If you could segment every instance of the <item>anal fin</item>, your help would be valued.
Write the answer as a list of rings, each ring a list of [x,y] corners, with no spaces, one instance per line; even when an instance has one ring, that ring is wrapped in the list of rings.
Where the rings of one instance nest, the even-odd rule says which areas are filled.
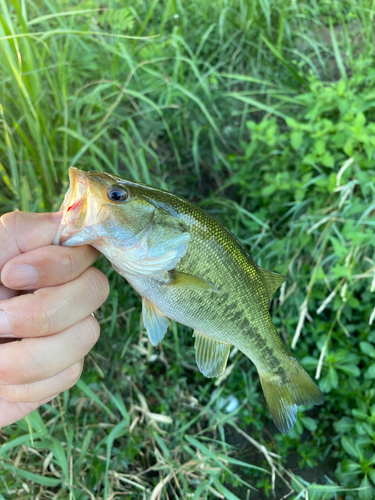
[[[205,376],[209,378],[216,377],[222,374],[226,367],[231,345],[222,343],[206,336],[194,329],[196,356],[196,362],[199,369]]]
[[[168,328],[169,323],[169,319],[164,315],[147,299],[143,297],[142,300],[142,306],[143,324],[147,331],[150,340],[153,346],[157,346],[163,339]]]

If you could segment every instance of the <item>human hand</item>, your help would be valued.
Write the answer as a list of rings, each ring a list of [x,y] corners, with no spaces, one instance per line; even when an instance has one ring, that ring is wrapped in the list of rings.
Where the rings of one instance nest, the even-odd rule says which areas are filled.
[[[109,291],[108,280],[102,272],[90,266],[99,257],[99,252],[90,246],[64,247],[51,245],[61,219],[61,213],[36,214],[20,212],[4,214],[0,220],[0,341],[7,337],[20,341],[0,343],[0,428],[20,420],[32,411],[74,385],[81,375],[84,357],[98,340],[100,329],[99,324],[92,314],[107,298]]]

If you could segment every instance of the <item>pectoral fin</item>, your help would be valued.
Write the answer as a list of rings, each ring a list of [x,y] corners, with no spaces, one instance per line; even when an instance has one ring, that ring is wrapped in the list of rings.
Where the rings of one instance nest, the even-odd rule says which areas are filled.
[[[216,377],[222,374],[226,367],[231,345],[218,342],[213,339],[206,336],[194,329],[196,356],[196,360],[199,370],[208,378]]]
[[[168,274],[170,274],[171,280],[168,284],[168,286],[172,286],[177,288],[195,290],[205,291],[219,293],[221,292],[211,284],[203,279],[186,273],[172,271]]]
[[[142,306],[143,324],[147,331],[150,340],[153,346],[157,346],[163,339],[168,328],[169,323],[169,319],[160,312],[150,301],[143,297],[142,302]]]
[[[283,283],[286,281],[287,277],[278,273],[273,272],[259,267],[259,271],[267,291],[270,299],[272,298],[274,294],[281,285]]]
[[[191,238],[187,227],[185,223],[165,210],[160,208],[155,210],[150,229],[147,236],[147,241],[149,249],[149,255],[151,259],[160,257],[172,251],[177,251],[178,254],[185,254],[187,250],[187,246]]]

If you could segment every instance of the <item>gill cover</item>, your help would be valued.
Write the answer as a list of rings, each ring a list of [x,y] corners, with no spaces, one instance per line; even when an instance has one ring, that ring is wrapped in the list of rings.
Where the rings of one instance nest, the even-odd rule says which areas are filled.
[[[121,274],[130,274],[145,278],[146,277],[157,277],[174,268],[179,260],[186,254],[191,237],[185,224],[165,210],[160,208],[155,208],[150,223],[140,232],[132,238],[125,240],[106,236],[102,236],[101,240],[95,245],[111,262],[117,271]]]

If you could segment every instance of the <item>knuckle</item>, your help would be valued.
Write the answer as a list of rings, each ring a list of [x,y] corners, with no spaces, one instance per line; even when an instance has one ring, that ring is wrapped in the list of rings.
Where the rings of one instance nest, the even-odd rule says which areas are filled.
[[[80,333],[82,344],[90,349],[95,345],[99,338],[100,332],[100,326],[97,320],[91,315],[86,318],[80,322]]]
[[[75,247],[71,248],[71,250],[75,250],[75,256],[77,260],[77,263],[82,272],[90,267],[97,259],[100,254],[99,251],[94,248],[90,245],[81,245],[83,246]]]
[[[22,253],[21,249],[25,241],[25,236],[19,233],[18,227],[23,225],[23,224],[29,215],[27,212],[16,211],[8,213],[1,216],[0,223],[1,233],[6,233],[1,237],[7,239],[11,238],[15,244],[18,248],[20,253]]]
[[[0,241],[5,243],[9,238],[15,231],[17,214],[19,214],[19,212],[11,212],[5,214],[0,217]]]
[[[20,212],[14,211],[16,212],[10,212],[3,215],[0,218],[1,225],[4,229],[7,232],[15,228],[16,224],[16,220],[19,216]]]
[[[69,368],[65,371],[63,375],[64,381],[66,384],[66,388],[69,388],[75,385],[79,379],[82,373],[83,366],[83,362],[79,362]]]
[[[100,327],[99,323],[94,316],[90,315],[87,319],[87,325],[92,343],[92,345],[96,345],[94,344],[98,341],[100,334]]]
[[[30,384],[24,385],[11,385],[5,386],[0,388],[0,393],[1,397],[2,397],[8,401],[16,403],[29,402],[31,394]]]
[[[18,376],[18,367],[13,366],[15,365],[14,360],[9,357],[7,359],[2,356],[0,358],[0,367],[1,365],[0,372],[0,389],[1,389],[8,384],[12,384]]]
[[[44,297],[45,293],[43,289],[40,289],[31,294],[32,300],[32,304],[30,317],[28,319],[29,325],[28,327],[30,330],[38,332],[38,336],[43,336],[48,335],[51,331],[51,325],[50,314],[44,309],[43,304],[46,302]]]
[[[72,281],[76,276],[77,265],[77,261],[74,251],[73,253],[70,249],[66,251],[65,250],[67,249],[63,249],[63,250],[60,263],[64,273],[65,281],[68,282]]]
[[[99,303],[97,307],[98,307],[106,300],[108,296],[110,291],[109,282],[106,276],[99,270],[92,267],[88,269],[88,275],[89,285],[92,292],[96,299]]]
[[[29,342],[25,342],[24,346],[18,353],[16,371],[18,381],[27,384],[32,382],[38,378],[38,374],[40,370],[40,364],[38,361],[38,357],[35,349],[32,349]]]
[[[2,389],[8,385],[21,384],[25,382],[25,376],[28,377],[29,368],[28,365],[30,360],[28,360],[29,355],[29,351],[25,352],[25,348],[27,344],[27,340],[22,340],[21,342],[5,344],[0,351],[0,388]],[[17,350],[16,352],[13,345],[17,344]]]

